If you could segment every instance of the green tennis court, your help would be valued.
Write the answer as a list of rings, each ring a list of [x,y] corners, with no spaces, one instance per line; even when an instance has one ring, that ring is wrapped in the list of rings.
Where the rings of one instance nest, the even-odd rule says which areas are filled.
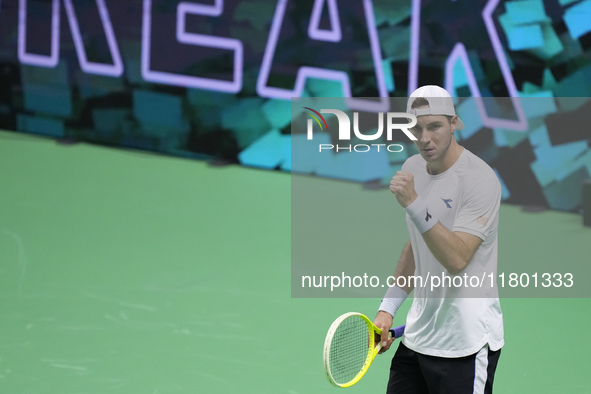
[[[335,392],[323,376],[322,347],[327,328],[339,314],[356,310],[373,318],[379,299],[292,299],[290,288],[290,175],[235,166],[215,168],[201,162],[80,144],[65,146],[48,139],[0,131],[0,392],[9,394],[32,393],[151,393],[274,393],[307,394]],[[591,299],[502,299],[506,339],[495,380],[495,393],[590,393],[591,342],[589,338]],[[555,212],[523,213],[519,207],[502,205],[499,261],[527,258],[557,262],[591,262],[591,229],[582,227],[579,215]],[[356,183],[309,178],[329,193],[331,189],[345,190],[350,199],[369,198],[378,213],[391,196],[388,191],[365,191]],[[391,353],[378,357],[364,379],[348,393],[384,393]],[[397,255],[405,241],[403,226],[390,238]],[[406,301],[394,324],[400,324],[411,303]]]

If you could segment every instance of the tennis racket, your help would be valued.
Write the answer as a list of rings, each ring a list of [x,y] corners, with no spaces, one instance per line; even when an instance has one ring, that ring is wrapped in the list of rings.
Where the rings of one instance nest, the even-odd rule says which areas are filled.
[[[353,312],[342,315],[333,322],[329,329],[325,340],[323,358],[325,373],[330,383],[337,387],[349,387],[357,383],[365,374],[382,346],[379,340],[376,347],[375,335],[381,336],[381,329],[376,326],[364,314]],[[389,337],[399,338],[403,335],[405,325],[389,330]]]

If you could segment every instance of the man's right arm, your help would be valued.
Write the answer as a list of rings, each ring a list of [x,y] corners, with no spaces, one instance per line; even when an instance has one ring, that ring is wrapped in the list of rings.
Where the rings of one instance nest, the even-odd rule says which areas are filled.
[[[404,247],[402,252],[394,274],[394,278],[406,277],[406,286],[396,289],[388,289],[391,290],[396,290],[401,293],[403,297],[398,300],[400,304],[408,294],[413,290],[414,286],[410,285],[415,282],[408,279],[409,277],[414,275],[415,267],[414,257],[410,241],[410,239]],[[381,354],[389,349],[394,339],[388,340],[388,332],[392,326],[394,317],[391,313],[380,310],[377,315],[373,323],[382,330],[382,337],[379,339],[382,343],[387,342],[380,351]],[[405,293],[400,292],[401,288]]]
[[[402,277],[406,277],[406,282],[407,286],[401,288],[408,294],[415,288],[409,284],[413,283],[415,282],[408,279],[409,277],[414,275],[415,271],[415,264],[414,257],[411,245],[410,240],[409,240],[404,247],[399,261],[395,271],[394,278]]]

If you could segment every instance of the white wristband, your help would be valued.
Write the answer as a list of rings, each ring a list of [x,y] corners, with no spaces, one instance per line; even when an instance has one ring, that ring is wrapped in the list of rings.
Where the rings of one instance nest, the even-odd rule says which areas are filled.
[[[383,299],[379,308],[379,311],[384,311],[390,314],[393,319],[397,311],[408,295],[402,288],[395,286],[389,287]]]
[[[405,210],[421,234],[425,233],[433,227],[439,220],[434,216],[432,212],[429,212],[428,207],[426,203],[421,197],[417,197],[410,205],[405,208]]]

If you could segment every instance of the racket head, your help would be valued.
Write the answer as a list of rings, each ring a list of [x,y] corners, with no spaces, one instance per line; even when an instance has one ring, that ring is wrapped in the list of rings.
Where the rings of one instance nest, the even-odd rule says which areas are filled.
[[[380,330],[363,314],[355,312],[343,314],[333,322],[329,329],[325,340],[323,356],[324,369],[328,380],[336,387],[350,387],[359,381],[365,374],[380,348],[375,346],[375,333],[382,334]]]

